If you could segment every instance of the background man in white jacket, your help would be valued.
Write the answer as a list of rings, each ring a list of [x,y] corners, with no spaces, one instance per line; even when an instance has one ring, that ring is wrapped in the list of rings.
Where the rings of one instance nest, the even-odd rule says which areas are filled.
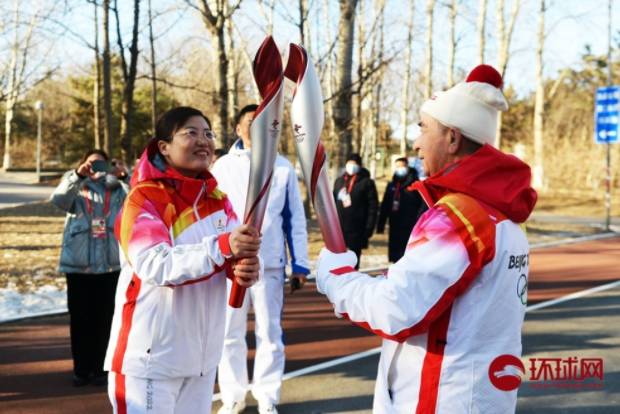
[[[241,413],[245,407],[245,397],[248,387],[246,331],[247,327],[247,315],[250,305],[254,307],[257,350],[255,360],[252,394],[259,402],[259,413],[277,413],[275,406],[279,401],[285,359],[281,316],[283,308],[284,282],[284,268],[287,262],[286,245],[288,245],[291,258],[292,272],[291,280],[298,278],[302,288],[309,273],[306,222],[301,195],[293,165],[279,154],[276,159],[267,208],[262,227],[263,241],[260,254],[265,264],[265,276],[247,291],[243,306],[239,309],[227,308],[225,345],[219,368],[219,384],[224,405],[218,413]],[[233,145],[229,153],[218,160],[212,171],[218,182],[218,187],[227,194],[238,217],[243,221],[250,173],[250,126],[258,105],[248,105],[241,110],[236,128],[239,139]]]

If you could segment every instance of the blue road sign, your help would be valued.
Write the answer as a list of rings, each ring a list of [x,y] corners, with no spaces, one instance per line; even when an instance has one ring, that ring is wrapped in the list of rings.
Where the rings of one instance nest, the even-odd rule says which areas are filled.
[[[620,87],[616,86],[609,86],[607,87],[596,89],[595,109],[595,143],[619,143],[619,132],[618,128],[620,117]]]

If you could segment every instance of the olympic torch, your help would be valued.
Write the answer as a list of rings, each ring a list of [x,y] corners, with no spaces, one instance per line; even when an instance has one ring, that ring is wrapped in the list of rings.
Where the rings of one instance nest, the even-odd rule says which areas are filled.
[[[251,140],[251,156],[250,177],[246,202],[244,224],[248,224],[260,231],[266,210],[275,161],[277,156],[283,108],[283,85],[284,81],[281,57],[273,38],[269,36],[263,43],[255,56],[253,69],[254,77],[263,100],[256,111],[250,128]],[[240,308],[243,303],[246,289],[237,283],[233,283],[229,304],[232,308]]]
[[[291,44],[289,58],[284,76],[296,83],[290,111],[291,121],[297,151],[305,181],[317,218],[318,223],[327,248],[334,253],[343,253],[347,251],[341,229],[332,193],[327,164],[327,155],[320,137],[324,121],[323,99],[319,80],[312,61],[306,50],[300,45]]]

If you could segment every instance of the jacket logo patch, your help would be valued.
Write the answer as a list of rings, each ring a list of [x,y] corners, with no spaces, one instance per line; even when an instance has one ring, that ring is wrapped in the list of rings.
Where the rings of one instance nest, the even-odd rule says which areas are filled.
[[[221,218],[217,218],[212,220],[218,234],[219,235],[225,234],[226,232],[226,223],[225,219]]]

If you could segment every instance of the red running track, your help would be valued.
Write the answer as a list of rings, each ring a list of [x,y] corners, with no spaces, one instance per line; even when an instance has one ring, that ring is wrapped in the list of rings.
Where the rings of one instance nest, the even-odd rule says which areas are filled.
[[[15,413],[47,413],[51,414],[88,413],[111,413],[105,388],[88,385],[79,389],[70,386],[72,366],[67,315],[21,321],[0,325],[0,412],[4,414]],[[381,340],[363,329],[334,317],[333,309],[326,299],[316,291],[312,284],[305,289],[292,295],[286,295],[283,325],[285,330],[287,362],[286,368],[288,372],[379,346]],[[531,304],[552,299],[620,279],[620,237],[532,251],[530,257],[531,266],[528,298]],[[254,334],[248,333],[249,347],[254,348]],[[249,357],[255,356],[252,349]],[[250,333],[254,326],[250,323]]]

